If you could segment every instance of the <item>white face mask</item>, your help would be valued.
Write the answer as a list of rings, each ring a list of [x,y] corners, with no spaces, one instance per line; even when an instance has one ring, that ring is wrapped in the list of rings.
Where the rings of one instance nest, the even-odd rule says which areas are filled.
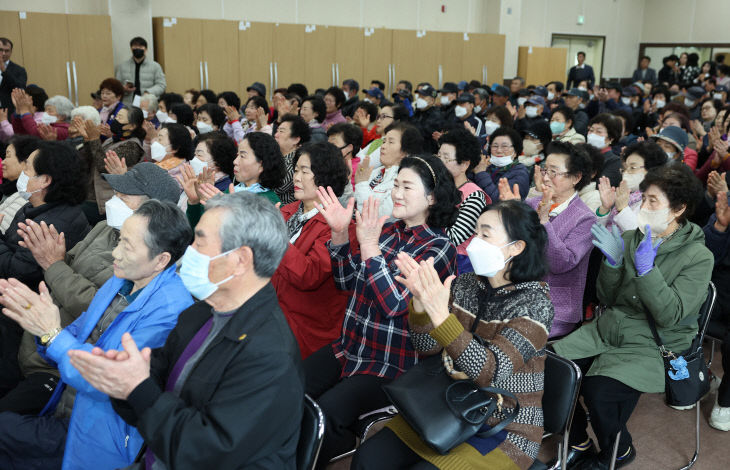
[[[654,103],[657,109],[661,109],[666,106],[666,101],[664,100],[655,100]]]
[[[521,97],[517,99],[517,102],[519,106],[523,106],[526,103],[527,99],[526,97]]]
[[[53,116],[48,114],[47,112],[43,112],[43,113],[40,119],[43,124],[49,125],[57,122],[57,116]]]
[[[196,126],[200,133],[203,134],[213,131],[213,126],[202,121],[196,121]]]
[[[540,145],[530,140],[525,139],[523,142],[523,151],[524,155],[529,156],[534,156],[539,154],[541,150],[538,145]]]
[[[172,118],[168,117],[166,121],[166,123],[177,123],[177,120]]]
[[[451,101],[448,96],[441,96],[440,101],[442,105],[448,105],[452,102]]]
[[[424,99],[420,97],[418,97],[414,102],[416,109],[425,109],[427,106],[428,108],[428,102]]]
[[[621,100],[624,105],[630,106],[631,104],[631,98],[627,97],[622,97]]]
[[[652,238],[656,237],[666,231],[669,225],[669,207],[662,209],[653,211],[642,208],[640,210],[637,217],[638,227],[641,232],[645,234],[645,226],[649,224],[652,234]]]
[[[627,185],[630,192],[638,191],[640,185],[644,178],[645,174],[643,173],[633,173],[635,174],[624,173],[622,176],[622,181],[625,181]]]
[[[30,180],[30,179],[24,171],[22,171],[16,182],[16,187],[21,198],[27,201],[31,196],[33,194],[38,192],[42,190],[42,188],[31,192],[27,192],[27,186]]]
[[[500,126],[499,124],[493,121],[488,120],[486,121],[485,122],[485,126],[486,132],[488,136],[491,136],[495,130],[499,128]]]
[[[668,160],[673,160],[675,155],[676,155],[676,152],[673,152],[665,151],[665,153],[667,156]]]
[[[147,119],[149,115],[148,111],[146,110],[142,110],[144,120],[145,119]]]
[[[127,206],[119,197],[115,195],[105,203],[106,221],[107,225],[115,229],[120,230],[123,224],[134,212],[134,211]]]
[[[578,90],[584,91],[587,91],[587,88],[585,87],[578,87],[577,86]]]
[[[197,157],[195,157],[189,162],[196,176],[201,174],[203,170],[204,169],[208,167],[208,162],[205,162],[201,160]]]
[[[473,111],[478,114],[480,111],[481,113],[482,107],[478,105],[476,106],[475,106]]]
[[[553,100],[555,98],[555,94],[551,92],[548,92],[547,99],[549,100]]]
[[[455,114],[456,117],[459,118],[465,117],[467,114],[467,109],[461,106],[456,106],[454,110]]]
[[[722,101],[723,99],[722,93],[714,93],[713,95],[713,99]]]
[[[156,141],[153,141],[150,148],[151,158],[156,161],[161,161],[167,155],[167,150],[165,146]]]
[[[684,100],[684,104],[688,107],[690,108],[694,106],[695,102],[696,101],[688,98],[685,98]]]
[[[495,246],[479,237],[475,237],[466,248],[467,254],[476,274],[481,276],[492,277],[505,268],[506,263],[513,258],[505,259],[501,248],[512,245],[515,241],[504,245],[501,247]]]
[[[534,118],[538,116],[538,111],[537,107],[532,106],[529,106],[525,107],[525,113],[526,117],[530,118]]]
[[[587,138],[587,143],[599,149],[603,149],[606,145],[605,137],[597,135],[598,134],[592,133],[588,133]]]
[[[363,101],[370,103],[372,102],[369,98],[365,98]]]
[[[490,159],[490,163],[498,167],[504,167],[508,165],[513,162],[514,155],[508,156],[497,156],[491,155]]]
[[[168,122],[168,114],[159,110],[156,112],[156,116],[157,118],[160,123],[164,123]]]

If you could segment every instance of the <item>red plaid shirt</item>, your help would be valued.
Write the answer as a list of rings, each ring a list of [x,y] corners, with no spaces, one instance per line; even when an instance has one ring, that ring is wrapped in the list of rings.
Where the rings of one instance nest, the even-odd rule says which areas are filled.
[[[400,273],[394,262],[398,253],[406,252],[417,261],[434,257],[434,266],[442,280],[456,272],[456,248],[443,230],[431,228],[426,225],[407,228],[401,220],[384,226],[379,245],[382,254],[363,261],[360,256],[350,253],[349,244],[334,246],[327,242],[332,260],[334,280],[339,289],[354,292],[347,305],[341,337],[332,344],[335,355],[343,365],[342,377],[363,374],[394,378],[401,374],[417,362],[417,356],[410,339],[407,321],[408,305],[412,294],[394,278]]]

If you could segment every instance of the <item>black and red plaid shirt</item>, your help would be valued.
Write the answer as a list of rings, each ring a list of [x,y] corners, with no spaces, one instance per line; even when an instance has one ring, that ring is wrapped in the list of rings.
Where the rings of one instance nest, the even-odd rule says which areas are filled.
[[[332,246],[330,241],[328,245],[332,260],[334,281],[339,289],[353,292],[346,310],[341,337],[332,344],[335,355],[343,365],[342,377],[363,374],[394,378],[406,371],[417,362],[417,356],[410,339],[407,321],[408,305],[412,295],[406,288],[394,279],[400,272],[394,262],[399,252],[407,253],[418,262],[434,257],[434,266],[442,281],[456,272],[456,248],[443,230],[431,228],[426,225],[406,228],[404,222],[397,221],[384,227],[380,237],[379,246],[382,254],[363,261],[359,254],[353,255],[348,244]]]

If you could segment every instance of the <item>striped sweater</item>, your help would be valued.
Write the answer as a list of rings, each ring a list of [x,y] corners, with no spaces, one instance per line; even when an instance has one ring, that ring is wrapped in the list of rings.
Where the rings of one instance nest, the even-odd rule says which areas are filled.
[[[406,444],[423,458],[441,469],[469,469],[483,468],[513,470],[529,468],[537,456],[542,438],[543,426],[542,399],[544,380],[545,347],[554,312],[547,285],[543,283],[531,282],[510,285],[494,291],[485,279],[469,273],[458,277],[452,284],[450,315],[439,327],[434,328],[427,314],[410,310],[409,324],[414,346],[422,355],[436,354],[444,348],[453,362],[454,368],[464,373],[481,387],[490,386],[507,389],[516,395],[521,407],[515,420],[499,433],[487,439],[472,438],[453,449],[446,455],[440,455],[423,443],[401,417],[392,420],[388,425]],[[502,420],[502,416],[497,413],[486,423],[491,426]],[[481,321],[475,330],[476,338],[470,333],[477,313]],[[510,401],[505,398],[505,404],[509,409]]]

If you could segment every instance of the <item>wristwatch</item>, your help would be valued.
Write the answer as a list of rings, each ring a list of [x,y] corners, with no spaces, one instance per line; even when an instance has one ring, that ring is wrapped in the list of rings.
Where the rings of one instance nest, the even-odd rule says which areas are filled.
[[[58,335],[62,330],[62,327],[58,327],[53,330],[52,331],[41,336],[40,337],[40,341],[41,345],[45,347],[49,345]]]

